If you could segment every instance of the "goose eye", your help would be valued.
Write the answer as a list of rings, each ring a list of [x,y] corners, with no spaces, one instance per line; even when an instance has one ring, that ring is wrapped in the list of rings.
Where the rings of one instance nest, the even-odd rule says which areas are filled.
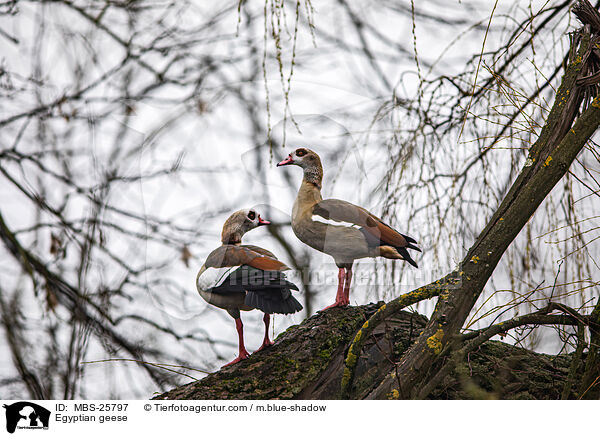
[[[303,149],[300,149],[296,150],[296,155],[299,157],[301,157],[307,154],[307,151]]]
[[[248,217],[252,222],[256,217],[256,213],[254,211],[250,211],[247,216],[248,216]]]

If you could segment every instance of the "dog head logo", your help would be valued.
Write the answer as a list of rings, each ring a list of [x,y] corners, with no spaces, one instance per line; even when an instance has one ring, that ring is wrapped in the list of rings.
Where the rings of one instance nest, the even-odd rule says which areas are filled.
[[[14,433],[17,428],[22,429],[48,429],[50,414],[51,412],[43,407],[33,403],[23,401],[4,406],[6,415],[6,428],[9,433]]]

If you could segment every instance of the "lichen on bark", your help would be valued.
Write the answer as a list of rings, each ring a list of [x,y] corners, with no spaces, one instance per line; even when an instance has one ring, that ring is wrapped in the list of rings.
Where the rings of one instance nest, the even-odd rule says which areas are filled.
[[[254,354],[248,359],[233,366],[224,368],[200,380],[158,395],[153,399],[341,399],[341,385],[348,349],[356,334],[367,319],[381,307],[383,302],[363,306],[336,308],[319,313],[280,334],[272,348]],[[432,399],[501,398],[508,399],[560,399],[571,363],[571,355],[549,356],[495,341],[489,341],[473,352],[426,397]],[[377,387],[423,330],[427,322],[425,317],[413,312],[401,311],[388,318],[367,336],[355,366],[354,380],[348,398],[357,399],[366,398],[371,391]],[[387,398],[398,398],[398,392],[392,389]],[[577,397],[576,384],[573,385],[572,399]]]

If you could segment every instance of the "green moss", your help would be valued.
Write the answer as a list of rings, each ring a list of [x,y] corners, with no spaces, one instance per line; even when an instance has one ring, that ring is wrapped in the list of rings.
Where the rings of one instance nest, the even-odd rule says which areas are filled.
[[[437,355],[438,354],[442,351],[443,345],[441,341],[444,336],[444,332],[441,328],[436,331],[436,333],[428,338],[427,339],[427,344],[430,349],[432,349],[433,353]]]
[[[345,389],[348,385],[350,381],[351,377],[351,373],[347,366],[345,367],[343,371],[342,379],[341,382],[341,386]]]
[[[321,348],[318,353],[319,359],[325,363],[329,362],[334,352],[339,345],[339,341],[334,340],[330,339],[330,340],[326,341]]]

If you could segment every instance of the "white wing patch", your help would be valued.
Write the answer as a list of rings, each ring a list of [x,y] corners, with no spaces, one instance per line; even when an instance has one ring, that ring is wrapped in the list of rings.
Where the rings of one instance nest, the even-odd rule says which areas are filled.
[[[226,279],[230,274],[241,266],[234,266],[232,267],[212,268],[208,268],[200,274],[197,278],[197,283],[196,283],[198,291],[204,291],[221,285]]]
[[[329,219],[327,219],[319,215],[312,215],[311,219],[313,220],[311,221],[323,223],[329,225],[347,227],[359,228],[360,227],[352,223],[343,221],[337,221]]]

